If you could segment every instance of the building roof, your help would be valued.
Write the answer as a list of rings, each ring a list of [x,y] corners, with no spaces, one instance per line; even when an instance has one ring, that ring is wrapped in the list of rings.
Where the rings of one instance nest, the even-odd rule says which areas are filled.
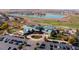
[[[1,25],[5,22],[0,21],[0,26],[3,26]]]

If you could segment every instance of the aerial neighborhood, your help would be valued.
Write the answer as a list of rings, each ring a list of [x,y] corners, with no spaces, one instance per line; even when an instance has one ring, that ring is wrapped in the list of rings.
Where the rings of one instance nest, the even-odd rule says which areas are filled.
[[[68,10],[62,9],[64,10],[58,9],[6,9],[8,10],[4,9],[6,10],[0,10],[0,50],[79,50],[79,12],[78,8],[76,11],[76,9]]]

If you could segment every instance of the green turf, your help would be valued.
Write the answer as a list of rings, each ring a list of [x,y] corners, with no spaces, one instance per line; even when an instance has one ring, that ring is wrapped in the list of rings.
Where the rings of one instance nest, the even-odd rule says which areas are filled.
[[[41,23],[49,24],[49,25],[62,26],[66,26],[74,28],[79,28],[79,16],[70,16],[70,18],[68,22],[62,22],[54,20],[34,20],[34,22]]]

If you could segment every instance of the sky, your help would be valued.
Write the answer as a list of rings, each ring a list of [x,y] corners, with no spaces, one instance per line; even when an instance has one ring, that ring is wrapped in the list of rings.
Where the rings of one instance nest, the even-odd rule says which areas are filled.
[[[1,1],[0,5],[0,9],[8,9],[6,8],[11,9],[21,9],[19,8],[26,9],[79,9],[79,0],[12,0],[14,1],[10,0],[1,0],[0,3]]]

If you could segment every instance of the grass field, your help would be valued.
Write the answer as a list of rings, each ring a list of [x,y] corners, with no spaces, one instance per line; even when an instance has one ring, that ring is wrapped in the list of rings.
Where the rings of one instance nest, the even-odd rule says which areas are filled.
[[[73,15],[75,16],[70,16],[69,20],[66,22],[62,22],[54,20],[33,20],[33,22],[46,24],[58,26],[67,26],[73,28],[79,28],[79,16],[77,15]]]

